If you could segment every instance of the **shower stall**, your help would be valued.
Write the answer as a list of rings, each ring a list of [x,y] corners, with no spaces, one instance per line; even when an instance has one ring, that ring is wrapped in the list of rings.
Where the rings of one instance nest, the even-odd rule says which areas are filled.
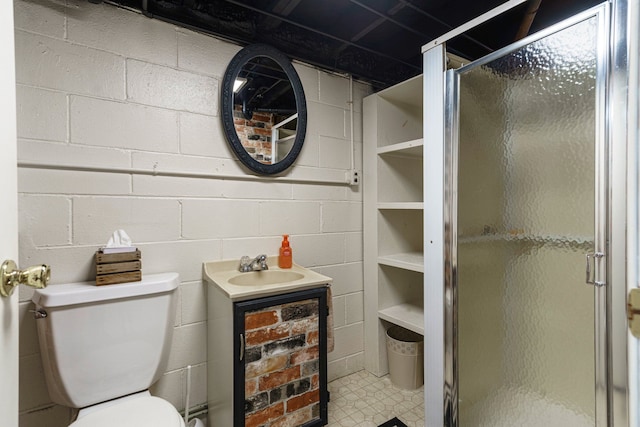
[[[594,315],[603,298],[605,272],[600,267],[604,242],[596,237],[602,218],[606,217],[605,206],[595,206],[602,186],[595,176],[605,176],[602,159],[605,155],[601,108],[606,66],[602,52],[605,14],[600,12],[503,55],[454,71],[447,78],[450,104],[447,128],[458,130],[450,133],[452,187],[457,189],[450,213],[453,235],[451,280],[455,281],[456,312],[451,314],[456,325],[457,346],[452,349],[457,357],[458,383],[458,413],[461,425],[511,426],[527,425],[595,426],[595,391],[593,385],[597,356],[593,350],[596,335]],[[598,283],[595,289],[584,285],[586,253],[595,270],[589,280]]]
[[[442,200],[441,208],[425,216],[425,363],[426,425],[476,427],[544,426],[549,427],[628,426],[634,419],[631,399],[636,385],[628,383],[626,316],[613,308],[624,304],[630,268],[625,260],[635,249],[625,230],[635,214],[629,180],[637,162],[628,158],[627,121],[628,62],[625,21],[629,12],[626,3],[607,2],[458,69],[443,73],[444,40],[437,40],[423,48],[425,64],[425,204]],[[438,102],[438,93],[444,93],[443,103]]]

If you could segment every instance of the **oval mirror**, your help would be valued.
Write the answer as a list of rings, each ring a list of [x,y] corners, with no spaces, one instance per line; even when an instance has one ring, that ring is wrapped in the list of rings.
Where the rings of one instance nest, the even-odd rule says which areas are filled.
[[[255,44],[246,47],[236,54],[229,64],[222,81],[222,116],[224,131],[230,146],[243,164],[253,171],[262,174],[277,174],[287,169],[293,164],[300,152],[305,139],[307,116],[306,103],[301,82],[289,59],[277,49],[267,45]]]

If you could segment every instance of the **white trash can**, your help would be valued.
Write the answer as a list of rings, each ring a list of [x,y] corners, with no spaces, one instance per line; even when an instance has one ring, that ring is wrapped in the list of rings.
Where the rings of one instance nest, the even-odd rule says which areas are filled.
[[[423,361],[424,341],[423,336],[398,326],[393,326],[387,330],[387,353],[391,383],[399,388],[412,390],[421,387],[424,381],[423,372]]]

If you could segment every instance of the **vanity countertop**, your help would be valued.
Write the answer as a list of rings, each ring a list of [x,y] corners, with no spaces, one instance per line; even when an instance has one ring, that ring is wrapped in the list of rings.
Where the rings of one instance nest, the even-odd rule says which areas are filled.
[[[290,269],[282,269],[278,267],[278,256],[271,256],[266,259],[270,269],[262,271],[242,272],[238,271],[239,260],[230,260],[206,262],[203,265],[203,276],[207,282],[217,287],[229,298],[233,301],[238,301],[290,292],[299,290],[308,289],[331,284],[331,278],[318,273],[294,263]]]

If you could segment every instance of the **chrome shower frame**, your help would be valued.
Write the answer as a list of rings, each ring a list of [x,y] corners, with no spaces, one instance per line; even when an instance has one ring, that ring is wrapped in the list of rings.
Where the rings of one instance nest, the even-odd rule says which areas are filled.
[[[505,8],[476,20],[424,46],[424,127],[425,143],[424,201],[437,209],[425,215],[424,234],[425,272],[425,341],[431,345],[425,348],[425,363],[432,368],[425,371],[425,426],[459,426],[457,407],[456,300],[457,242],[456,224],[457,176],[457,77],[468,68],[484,64],[569,26],[594,16],[599,19],[597,93],[597,109],[596,146],[596,206],[595,251],[608,254],[597,261],[598,280],[606,282],[607,286],[595,287],[595,361],[596,427],[640,426],[636,407],[628,401],[640,402],[637,383],[629,384],[629,374],[637,375],[635,366],[628,372],[628,357],[639,361],[640,345],[627,347],[626,288],[635,286],[638,276],[638,244],[637,232],[640,228],[638,166],[640,159],[637,143],[638,109],[631,99],[638,101],[638,29],[640,5],[625,0],[606,2],[496,52],[458,70],[444,72],[445,44],[447,40],[504,12]],[[521,3],[508,1],[510,9]],[[629,254],[635,257],[628,262]]]

